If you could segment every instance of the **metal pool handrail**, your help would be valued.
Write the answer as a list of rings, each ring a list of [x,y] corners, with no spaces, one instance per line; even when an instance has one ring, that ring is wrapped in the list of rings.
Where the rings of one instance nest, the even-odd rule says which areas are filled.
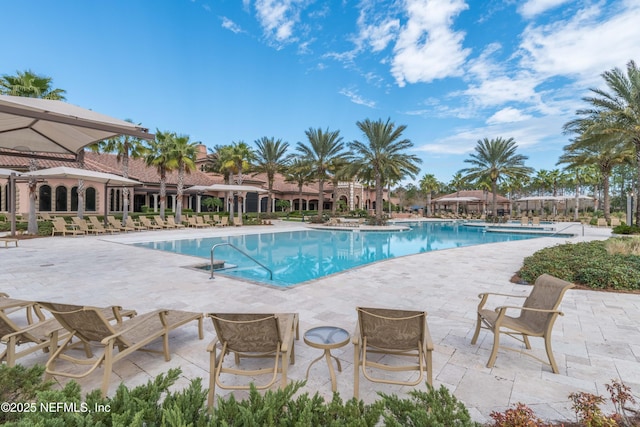
[[[577,225],[581,225],[582,227],[582,236],[586,235],[585,234],[585,228],[583,223],[578,224],[574,223],[573,223],[568,226],[560,230],[555,231],[555,232],[548,236],[549,237],[551,237],[560,233],[565,230]]]
[[[211,274],[210,279],[214,279],[214,252],[217,247],[222,246],[228,246],[234,249],[240,253],[244,255],[269,272],[269,280],[272,280],[273,274],[272,270],[239,248],[234,245],[230,243],[219,243],[212,246],[210,254],[211,264]]]

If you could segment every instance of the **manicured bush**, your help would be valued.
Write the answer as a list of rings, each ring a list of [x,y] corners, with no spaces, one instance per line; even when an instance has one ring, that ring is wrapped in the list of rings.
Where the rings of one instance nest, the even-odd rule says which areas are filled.
[[[573,244],[565,244],[543,249],[526,258],[518,274],[525,282],[534,283],[539,275],[546,273],[571,282],[582,284],[595,289],[640,290],[640,255],[610,254],[607,250],[607,241],[593,241]]]
[[[631,226],[624,224],[620,224],[622,225],[615,226],[612,230],[614,234],[628,235],[633,234],[640,234],[640,227],[636,225]]]

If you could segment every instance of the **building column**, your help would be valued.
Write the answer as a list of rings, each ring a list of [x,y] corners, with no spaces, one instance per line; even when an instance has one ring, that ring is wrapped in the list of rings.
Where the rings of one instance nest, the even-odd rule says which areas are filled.
[[[155,193],[153,195],[152,193],[153,201],[153,211],[155,214],[158,210],[158,200],[159,194]]]
[[[199,213],[201,212],[201,203],[202,195],[198,194],[196,196],[196,212]]]
[[[177,196],[176,194],[172,194],[171,196],[172,202],[172,210],[175,212]]]

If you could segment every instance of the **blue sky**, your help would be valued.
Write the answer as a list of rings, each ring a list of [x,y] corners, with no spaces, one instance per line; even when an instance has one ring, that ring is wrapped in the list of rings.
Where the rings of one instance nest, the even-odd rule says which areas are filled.
[[[424,160],[418,178],[429,172],[445,183],[460,169],[479,138],[514,137],[531,168],[553,169],[569,137],[562,134],[562,125],[574,116],[589,88],[602,86],[601,72],[617,67],[624,68],[629,59],[640,61],[640,3],[636,0],[606,1],[528,0],[415,0],[393,1],[369,0],[95,0],[25,0],[3,3],[0,36],[3,41],[0,75],[28,69],[52,77],[55,87],[65,89],[68,102],[122,119],[129,118],[151,129],[175,131],[211,147],[242,140],[250,143],[264,136],[279,138],[295,146],[309,127],[340,130],[345,142],[364,139],[355,122],[390,118],[394,123],[407,125],[404,135],[414,143],[414,153]]]

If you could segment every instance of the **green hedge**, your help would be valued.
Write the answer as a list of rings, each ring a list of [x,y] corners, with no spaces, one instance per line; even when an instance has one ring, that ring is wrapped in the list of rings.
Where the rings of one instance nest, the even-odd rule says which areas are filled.
[[[543,249],[526,258],[518,274],[526,282],[532,283],[542,274],[547,273],[565,280],[585,285],[595,289],[636,290],[640,289],[640,255],[609,254],[606,249],[606,241],[592,241],[573,244],[565,244]]]
[[[370,405],[354,398],[344,402],[336,392],[331,401],[326,401],[317,394],[311,396],[307,393],[297,394],[304,382],[290,383],[285,389],[261,393],[252,388],[247,399],[236,401],[232,394],[228,398],[216,397],[216,409],[210,413],[206,406],[207,389],[203,389],[201,378],[194,379],[186,389],[175,391],[169,390],[181,374],[180,369],[172,369],[144,385],[129,389],[121,384],[113,397],[102,398],[98,389],[83,397],[79,385],[72,380],[61,390],[52,390],[52,382],[42,382],[43,367],[38,366],[28,369],[18,366],[10,368],[3,364],[0,368],[0,397],[2,401],[20,403],[26,411],[0,411],[0,423],[9,426],[189,426],[197,427],[212,426],[387,426],[413,425],[428,426],[479,426],[472,421],[466,408],[443,386],[436,390],[430,386],[428,391],[412,391],[409,398],[400,398],[394,395],[381,395],[381,399]],[[50,403],[54,404],[53,411],[42,410]]]

